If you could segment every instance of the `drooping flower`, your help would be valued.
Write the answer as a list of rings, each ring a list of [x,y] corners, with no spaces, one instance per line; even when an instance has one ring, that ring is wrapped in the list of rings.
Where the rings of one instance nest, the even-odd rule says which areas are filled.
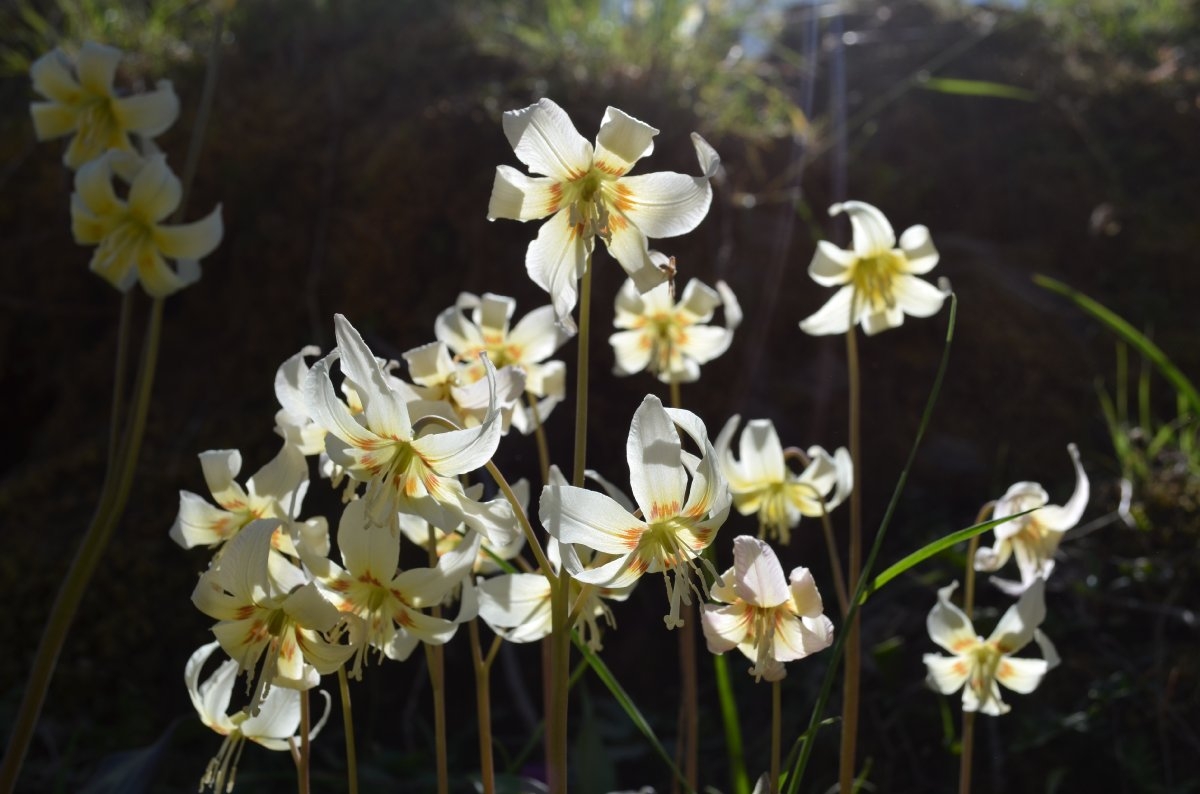
[[[275,431],[304,456],[323,454],[325,449],[325,429],[311,417],[303,391],[303,385],[309,370],[305,357],[321,355],[317,346],[305,346],[297,353],[287,359],[277,370],[274,382],[274,390],[281,407],[275,417]]]
[[[445,342],[436,341],[405,352],[403,356],[408,366],[409,376],[421,397],[426,400],[445,403],[451,410],[458,425],[465,427],[479,426],[493,407],[500,412],[501,431],[505,434],[525,392],[525,372],[512,364],[496,370],[493,384],[484,378],[484,366],[477,354],[478,378],[474,378],[455,364]]]
[[[147,293],[155,297],[164,297],[198,280],[200,276],[199,260],[212,252],[220,242],[223,234],[220,205],[202,220],[186,224],[167,225],[162,222],[177,209],[181,198],[181,183],[167,165],[165,155],[155,154],[142,161],[130,154],[110,152],[78,168],[75,178],[75,191],[71,201],[72,227],[76,243],[98,246],[91,260],[90,268],[122,292],[140,280]],[[118,198],[112,184],[114,172],[130,182],[127,200]],[[168,266],[167,259],[175,260],[175,267]]]
[[[745,535],[734,538],[734,566],[722,575],[723,582],[714,584],[710,595],[718,604],[704,604],[702,616],[704,633],[709,651],[718,655],[736,647],[755,664],[749,672],[757,678],[776,682],[786,675],[784,663],[804,658],[829,646],[833,640],[833,624],[823,613],[823,603],[810,571],[803,567],[794,568],[787,580],[773,550],[765,541]]]
[[[706,215],[711,201],[710,181],[721,165],[717,153],[697,134],[691,135],[703,175],[696,177],[670,172],[627,177],[637,160],[651,153],[656,129],[613,107],[607,108],[594,146],[578,133],[564,110],[547,98],[525,108],[504,113],[503,129],[517,156],[536,176],[530,177],[509,166],[498,166],[488,212],[489,219],[504,218],[525,221],[551,216],[527,251],[526,266],[532,280],[550,294],[560,322],[572,329],[571,313],[577,300],[576,282],[581,278],[597,236],[643,293],[668,279],[650,257],[647,239],[677,236],[693,230]]]
[[[790,533],[799,523],[803,516],[818,517],[838,506],[849,494],[853,486],[853,467],[847,449],[839,448],[832,456],[820,446],[812,446],[807,451],[808,465],[798,474],[788,467],[785,454],[772,422],[768,418],[749,421],[740,438],[740,460],[733,457],[731,446],[740,418],[736,414],[727,423],[719,435],[715,446],[724,475],[728,480],[735,508],[743,515],[758,514],[761,537],[774,537],[786,546],[790,541]]]
[[[992,577],[992,582],[1009,595],[1019,595],[1037,580],[1048,578],[1055,566],[1054,555],[1066,531],[1078,524],[1088,503],[1090,493],[1089,480],[1082,466],[1077,446],[1071,444],[1067,447],[1076,472],[1076,485],[1072,495],[1064,506],[1048,505],[1049,496],[1040,484],[1032,482],[1017,482],[996,502],[992,518],[999,519],[1029,510],[1033,511],[996,526],[994,530],[995,542],[991,549],[979,548],[973,564],[977,571],[995,571],[1004,566],[1011,557],[1015,556],[1020,575],[1020,583]]]
[[[239,666],[235,660],[227,659],[201,683],[200,678],[204,666],[220,643],[215,641],[199,648],[189,659],[185,668],[185,681],[192,703],[204,725],[225,737],[215,757],[209,762],[201,782],[201,791],[210,786],[214,792],[221,794],[234,790],[237,763],[247,739],[271,750],[288,752],[291,748],[289,740],[298,743],[301,737],[297,734],[301,721],[300,691],[280,687],[271,689],[259,706],[255,716],[245,709],[230,715],[228,711]],[[331,705],[328,693],[321,691],[326,703],[325,711],[308,732],[310,740],[317,736],[327,721]]]
[[[122,53],[118,49],[87,41],[81,48],[73,65],[61,48],[39,57],[32,65],[30,71],[34,89],[48,100],[32,103],[31,112],[37,138],[42,141],[74,134],[64,154],[63,163],[73,170],[101,156],[110,149],[134,152],[129,133],[152,138],[166,130],[179,116],[179,102],[169,81],[160,79],[155,90],[142,94],[125,97],[116,97],[113,82]]]
[[[632,280],[627,280],[618,293],[615,303],[615,327],[625,329],[611,335],[609,339],[615,354],[615,374],[630,375],[647,369],[663,382],[693,382],[699,378],[700,365],[716,358],[727,350],[741,318],[741,310],[732,292],[723,281],[718,281],[716,291],[696,279],[690,279],[679,300],[675,303],[672,282],[663,283],[641,295]],[[724,307],[725,328],[707,325],[719,305]],[[652,257],[666,259],[664,255],[653,250]]]
[[[693,412],[664,408],[658,398],[649,394],[635,413],[627,441],[627,456],[632,494],[642,517],[637,517],[610,496],[571,486],[548,484],[542,491],[539,514],[544,527],[561,543],[579,544],[601,553],[615,555],[615,559],[588,570],[568,556],[563,560],[565,569],[576,581],[616,589],[631,585],[645,573],[662,572],[666,580],[670,610],[665,619],[668,629],[682,625],[679,605],[692,603],[689,588],[702,596],[692,577],[703,579],[699,564],[706,564],[715,579],[717,573],[700,555],[713,539],[729,513],[730,495],[702,421]],[[677,424],[701,451],[700,459],[682,450]]]
[[[947,294],[916,276],[926,274],[937,264],[939,256],[924,225],[911,226],[900,236],[898,248],[894,231],[885,216],[875,206],[859,201],[848,201],[831,206],[830,215],[848,212],[853,230],[853,250],[843,250],[826,241],[820,241],[808,270],[810,276],[821,286],[842,286],[821,309],[800,323],[801,330],[813,335],[844,333],[860,322],[867,335],[902,325],[905,313],[915,317],[930,317],[940,309]]]
[[[429,552],[431,535],[438,558],[459,548],[471,534],[468,527],[464,524],[444,530],[434,526],[419,516],[409,513],[400,513],[398,522],[401,533],[416,545]],[[495,546],[486,537],[482,538],[475,561],[471,569],[473,573],[488,575],[501,571],[496,559],[507,561],[514,559],[525,546],[525,537],[516,523],[517,519],[504,495],[500,494],[484,505],[498,514],[510,515],[514,523],[511,542],[501,546]],[[530,492],[529,481],[523,478],[511,485],[512,490],[523,510],[527,509]],[[467,497],[478,502],[483,494],[483,483],[476,483],[465,490]]]
[[[1057,665],[1059,660],[1054,647],[1038,628],[1045,618],[1044,580],[1038,579],[1005,613],[987,640],[977,635],[972,623],[965,613],[949,600],[958,582],[938,590],[938,602],[928,615],[927,628],[932,640],[953,655],[927,654],[922,658],[927,667],[929,685],[943,694],[950,694],[963,687],[963,711],[979,712],[995,716],[1009,712],[1011,707],[1002,700],[998,683],[1015,692],[1025,694],[1035,689],[1047,671]],[[1043,655],[1042,659],[1014,657],[1032,640],[1036,641]]]
[[[555,320],[556,316],[553,306],[543,306],[529,313],[510,328],[516,302],[512,298],[486,293],[481,297],[465,292],[459,295],[456,305],[442,312],[435,321],[435,335],[447,345],[459,366],[465,369],[467,381],[478,381],[485,376],[478,355],[485,352],[496,367],[517,366],[525,373],[525,391],[539,399],[534,408],[514,412],[512,421],[519,431],[528,434],[540,422],[544,423],[555,406],[565,398],[566,368],[562,361],[546,361],[570,336]]]

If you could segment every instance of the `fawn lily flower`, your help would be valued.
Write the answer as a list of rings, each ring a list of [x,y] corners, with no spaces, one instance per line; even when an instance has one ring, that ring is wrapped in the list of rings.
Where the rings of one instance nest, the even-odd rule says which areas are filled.
[[[615,375],[629,375],[647,369],[664,382],[693,382],[699,378],[700,365],[716,358],[727,350],[741,318],[741,310],[731,290],[722,280],[715,291],[696,279],[690,279],[677,303],[674,299],[673,282],[663,283],[641,295],[632,280],[627,280],[618,293],[615,303],[615,326],[622,329],[609,337],[616,358]],[[707,325],[718,306],[724,306],[726,328]],[[664,255],[654,251],[652,257],[666,259]]]
[[[762,540],[745,535],[734,538],[734,566],[722,575],[723,583],[714,584],[710,596],[720,604],[704,604],[702,615],[702,624],[708,648],[712,653],[721,654],[735,647],[755,663],[749,672],[759,680],[778,681],[786,675],[783,663],[800,659],[827,647],[833,642],[833,624],[823,613],[823,603],[810,571],[802,567],[793,568],[788,581],[772,548]]]
[[[114,94],[113,82],[122,53],[114,48],[86,41],[78,54],[73,67],[61,48],[41,56],[32,65],[30,71],[34,89],[48,100],[32,103],[31,112],[37,139],[42,140],[73,135],[62,160],[66,166],[74,170],[112,149],[134,152],[128,134],[137,133],[148,138],[159,135],[173,123],[179,114],[179,102],[169,81],[161,80],[153,92],[120,98]]]
[[[680,603],[691,604],[689,588],[701,595],[691,576],[702,578],[699,565],[705,564],[715,579],[717,571],[699,555],[712,541],[729,513],[730,497],[702,420],[690,411],[664,408],[658,398],[649,394],[635,413],[626,445],[632,493],[642,518],[635,515],[610,496],[580,488],[550,483],[542,491],[539,515],[543,524],[560,543],[577,543],[601,553],[615,555],[615,559],[589,570],[567,555],[563,562],[568,573],[579,582],[617,589],[632,585],[645,573],[663,572],[671,611],[665,618],[668,629],[681,626]],[[683,451],[676,425],[682,428],[702,452],[700,459]]]
[[[946,296],[943,291],[916,276],[926,274],[937,264],[939,256],[932,243],[928,229],[922,225],[910,227],[900,236],[898,248],[894,231],[885,216],[872,205],[857,201],[849,201],[831,206],[830,215],[849,213],[853,231],[853,250],[842,250],[826,241],[820,241],[808,270],[810,276],[821,286],[842,286],[822,308],[799,324],[802,330],[813,335],[839,334],[860,323],[868,336],[901,325],[905,314],[917,317],[929,317],[940,309]]]
[[[334,672],[354,654],[359,643],[359,627],[351,621],[342,621],[336,607],[325,599],[301,569],[271,548],[271,539],[280,521],[264,519],[252,522],[229,542],[220,558],[200,578],[191,599],[199,610],[218,621],[212,630],[217,640],[243,671],[253,670],[263,658],[252,700],[251,714],[258,714],[260,703],[274,685],[303,690],[317,685],[320,676]],[[341,637],[343,628],[349,632],[349,644],[331,641],[326,635]]]
[[[225,660],[204,682],[199,681],[202,669],[220,643],[214,641],[199,648],[189,659],[185,668],[185,681],[192,703],[204,725],[225,737],[217,754],[208,764],[201,782],[201,791],[210,786],[215,793],[233,791],[237,764],[245,741],[249,740],[275,751],[290,751],[290,740],[300,742],[298,731],[301,722],[300,693],[294,689],[276,688],[271,690],[259,706],[257,714],[252,716],[247,709],[228,715],[233,688],[239,669],[237,661]],[[310,730],[309,738],[315,738],[327,721],[331,705],[328,693],[321,691],[326,703],[325,712]]]
[[[797,526],[803,516],[818,517],[840,505],[853,488],[853,466],[847,449],[839,448],[832,456],[819,445],[807,449],[808,464],[799,475],[787,466],[783,449],[772,422],[767,419],[751,420],[743,431],[740,440],[740,460],[733,457],[731,445],[740,417],[736,414],[727,423],[719,435],[715,446],[724,475],[728,479],[734,506],[743,515],[758,514],[761,537],[774,537],[784,544],[790,543],[790,531]]]
[[[594,146],[577,132],[564,110],[547,98],[525,108],[504,113],[503,129],[517,156],[536,176],[530,177],[509,166],[498,166],[488,212],[488,219],[504,218],[525,221],[551,216],[527,251],[526,266],[532,280],[550,294],[560,323],[574,330],[570,316],[577,299],[576,283],[582,276],[598,235],[642,293],[667,280],[667,275],[656,267],[649,254],[647,238],[673,237],[691,231],[706,216],[711,200],[710,181],[721,165],[716,152],[697,134],[691,135],[703,174],[697,177],[667,172],[627,177],[637,160],[653,151],[653,138],[660,131],[610,106],[606,111]]]
[[[1082,466],[1077,446],[1070,444],[1068,448],[1076,473],[1075,491],[1064,506],[1048,505],[1048,493],[1036,482],[1020,482],[1015,484],[997,501],[993,511],[993,518],[999,519],[1029,510],[1034,511],[994,527],[995,543],[991,549],[978,548],[974,562],[975,570],[996,572],[1015,554],[1021,580],[1017,582],[992,577],[992,582],[1009,595],[1019,595],[1037,580],[1048,578],[1055,566],[1054,555],[1065,532],[1078,524],[1088,503],[1090,493],[1089,480]]]
[[[281,436],[304,456],[324,454],[326,430],[311,417],[303,391],[303,384],[309,370],[305,357],[321,355],[317,346],[306,346],[286,360],[277,370],[274,383],[276,397],[281,407],[275,417],[277,434]]]
[[[466,497],[457,477],[486,465],[498,446],[501,430],[495,394],[495,373],[490,361],[484,363],[489,391],[489,408],[479,427],[441,432],[437,426],[418,436],[410,406],[430,408],[409,385],[387,375],[350,322],[341,314],[335,316],[337,347],[333,354],[315,363],[305,379],[305,394],[311,415],[327,430],[326,452],[353,480],[368,483],[365,499],[373,522],[393,524],[398,509],[416,513],[438,527],[451,527],[465,521],[467,525],[485,533],[494,544],[502,546],[510,539],[513,521],[497,521],[494,512]],[[335,394],[329,371],[333,359],[340,360],[342,370],[363,406],[359,413]]]
[[[200,495],[187,491],[180,491],[180,509],[169,536],[182,547],[217,546],[226,542],[254,519],[275,518],[290,523],[299,513],[309,484],[307,467],[304,457],[291,445],[285,444],[273,459],[247,480],[245,489],[234,480],[243,465],[239,450],[211,450],[199,455],[206,483],[217,505],[212,505]],[[277,550],[294,555],[296,551],[289,534],[282,527],[273,535],[272,544]]]
[[[471,531],[458,548],[442,556],[435,568],[419,568],[399,571],[400,535],[397,527],[370,523],[365,500],[359,499],[346,504],[338,529],[337,540],[344,568],[324,556],[309,553],[306,544],[300,547],[302,558],[320,586],[340,611],[356,614],[364,622],[367,643],[389,658],[404,661],[419,643],[444,644],[455,634],[458,624],[475,616],[476,610],[473,594],[468,587],[458,619],[453,621],[424,614],[419,610],[439,604],[448,591],[458,586],[469,574],[479,548],[480,536]],[[366,649],[365,644],[359,648],[360,659]]]
[[[502,494],[483,505],[486,509],[495,511],[498,520],[512,519],[513,524],[511,541],[502,546],[495,546],[485,536],[482,540],[471,572],[488,575],[502,570],[494,558],[507,561],[514,559],[525,545],[525,540],[507,498]],[[431,533],[438,558],[458,548],[471,534],[465,524],[461,524],[448,531],[435,527],[419,516],[402,512],[398,517],[399,529],[409,540],[422,549],[429,550]],[[527,509],[530,488],[528,480],[522,478],[510,486],[523,509]],[[483,483],[476,483],[465,490],[466,495],[477,503],[483,492]]]
[[[556,405],[564,399],[566,387],[566,368],[562,361],[546,361],[570,336],[556,321],[556,314],[553,306],[543,306],[529,313],[510,328],[516,302],[511,298],[487,293],[480,297],[465,292],[460,294],[455,306],[442,312],[435,322],[435,337],[447,345],[458,365],[465,370],[468,382],[481,380],[485,374],[478,354],[485,353],[498,368],[512,366],[520,368],[525,374],[525,391],[541,400],[530,410],[516,410],[511,421],[524,435],[533,431],[539,422],[544,422]]]
[[[403,356],[408,366],[409,374],[419,393],[426,400],[444,402],[452,409],[453,421],[465,427],[479,426],[486,417],[493,400],[500,413],[501,432],[505,433],[525,391],[525,373],[515,366],[506,366],[495,371],[495,386],[484,379],[484,366],[479,360],[479,379],[473,379],[455,365],[444,342],[436,341],[405,352]]]
[[[1038,628],[1045,618],[1044,581],[1039,579],[1030,586],[1015,604],[1008,609],[987,640],[977,635],[971,621],[949,598],[957,586],[956,582],[938,591],[938,602],[928,615],[926,626],[932,640],[953,655],[927,654],[922,658],[927,666],[929,685],[943,694],[950,694],[963,687],[963,709],[996,716],[1010,712],[1010,706],[1003,702],[997,682],[1022,695],[1033,691],[1047,671],[1057,665],[1059,660],[1054,647]],[[1036,641],[1045,658],[1039,659],[1013,657],[1032,640]]]
[[[81,166],[75,176],[75,191],[71,199],[72,229],[77,244],[98,246],[89,266],[92,270],[123,292],[140,280],[147,293],[155,297],[164,297],[198,280],[200,273],[198,260],[212,252],[221,241],[223,230],[220,206],[202,220],[187,224],[166,225],[162,222],[175,211],[181,200],[181,183],[167,165],[164,154],[151,155],[135,167],[132,155],[111,152]],[[127,200],[119,199],[112,186],[114,172],[131,176]],[[176,260],[174,269],[167,264],[167,258]]]

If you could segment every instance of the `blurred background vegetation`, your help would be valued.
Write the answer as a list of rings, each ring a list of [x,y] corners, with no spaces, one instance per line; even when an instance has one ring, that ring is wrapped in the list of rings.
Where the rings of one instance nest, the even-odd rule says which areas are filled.
[[[1085,524],[1069,536],[1050,587],[1047,629],[1065,660],[1035,695],[1013,698],[1013,714],[981,724],[976,791],[1195,791],[1199,786],[1200,665],[1196,605],[1200,600],[1200,467],[1195,414],[1139,355],[1071,303],[1032,284],[1042,271],[1091,295],[1148,336],[1193,380],[1200,369],[1200,236],[1195,197],[1200,178],[1200,13],[1192,0],[1031,0],[1027,3],[557,0],[434,3],[404,0],[229,0],[217,102],[192,208],[223,202],[227,236],[197,285],[168,302],[163,357],[135,499],[68,643],[23,780],[27,791],[78,791],[106,770],[156,761],[131,790],[175,791],[195,784],[219,740],[196,722],[181,681],[184,660],[210,634],[188,598],[205,555],[183,553],[166,538],[181,489],[204,491],[196,454],[208,448],[241,448],[248,475],[273,455],[274,367],[305,344],[331,345],[331,313],[346,312],[379,353],[393,356],[432,339],[432,319],[463,290],[516,295],[521,314],[545,301],[522,268],[532,227],[484,219],[495,165],[515,162],[498,126],[501,112],[552,96],[589,139],[609,103],[664,130],[642,171],[695,171],[688,133],[700,130],[725,160],[711,214],[694,234],[658,246],[678,258],[681,276],[728,280],[748,315],[732,349],[683,394],[715,433],[730,413],[772,417],[786,445],[845,444],[845,383],[841,340],[804,338],[795,325],[828,297],[804,273],[817,238],[846,243],[849,230],[824,216],[829,203],[851,197],[877,204],[898,228],[927,224],[962,303],[949,379],[884,553],[883,563],[971,521],[979,507],[1017,480],[1039,480],[1060,504],[1073,484],[1065,445],[1078,442],[1094,488]],[[214,4],[194,1],[13,0],[0,10],[0,242],[0,379],[8,407],[0,485],[7,551],[0,558],[0,602],[7,605],[10,651],[0,658],[0,725],[15,710],[39,629],[98,492],[118,299],[85,269],[89,253],[72,245],[60,144],[35,144],[28,116],[28,62],[50,48],[96,39],[129,51],[118,82],[128,88],[172,78],[185,110],[160,143],[177,165],[184,154],[213,31]],[[961,576],[961,554],[927,564],[867,609],[863,753],[875,791],[948,791],[956,774],[956,703],[923,687],[924,620],[938,586]],[[877,523],[911,440],[945,333],[945,314],[864,342],[866,526]],[[355,693],[366,790],[428,791],[429,702],[420,660],[371,671]],[[665,772],[596,682],[586,678],[573,714],[580,792],[667,781]],[[660,630],[661,591],[650,585],[619,609],[604,655],[667,742],[674,740],[674,685],[643,670],[676,642]],[[632,410],[657,381],[604,378],[611,354],[596,340],[591,465],[623,482],[623,444]],[[497,666],[494,713],[502,763],[513,762],[534,727],[536,649],[512,648]],[[733,662],[753,770],[765,768],[768,697]],[[243,758],[239,791],[290,789],[288,761],[252,747]],[[703,772],[716,788],[728,789],[711,681],[702,680]],[[786,689],[793,732],[805,721],[825,659],[794,666]],[[463,789],[476,761],[468,684],[450,734]],[[340,790],[341,745],[335,718],[317,746],[320,790]],[[799,533],[782,559],[829,577],[817,533]],[[834,779],[836,731],[827,732],[805,789],[820,792]],[[598,255],[596,295],[601,338],[620,269]],[[533,442],[515,437],[501,446],[505,471],[533,471]],[[568,455],[569,410],[549,421],[556,460]],[[450,648],[451,676],[470,676],[458,639]],[[1006,602],[984,587],[980,626]],[[315,483],[305,515],[335,510]],[[754,531],[751,521],[732,516],[722,536]]]

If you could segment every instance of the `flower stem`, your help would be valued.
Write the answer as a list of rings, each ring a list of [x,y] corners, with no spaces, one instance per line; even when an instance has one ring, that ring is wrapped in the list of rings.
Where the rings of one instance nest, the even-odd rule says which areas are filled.
[[[448,794],[449,783],[445,701],[444,646],[424,643],[433,697],[436,763],[438,784],[437,794]],[[438,559],[436,528],[431,523],[428,530],[428,556],[430,568],[436,568]],[[430,612],[436,618],[441,618],[441,605],[435,605]]]
[[[310,717],[310,706],[308,690],[300,691],[300,747],[297,765],[297,774],[298,794],[309,794],[310,790]]]
[[[114,371],[113,392],[110,421],[109,453],[107,463],[107,471],[114,471],[121,441],[122,419],[125,410],[126,388],[129,349],[130,327],[132,323],[133,293],[130,289],[122,294],[117,334],[117,347]]]
[[[834,581],[836,595],[839,603],[840,613],[844,618],[849,612],[849,598],[846,584],[842,570],[842,564],[833,531],[831,518],[825,508],[822,500],[822,510],[821,521],[826,545],[830,559],[832,575]]]
[[[358,783],[355,736],[352,715],[351,700],[346,671],[344,665],[338,667],[338,675],[346,748],[346,757],[349,794],[358,794]]]
[[[177,223],[184,215],[196,172],[207,126],[211,113],[218,75],[224,26],[224,14],[217,10],[213,17],[213,26],[204,82],[202,89],[201,98],[188,149],[181,182],[182,186],[181,201],[173,217]]]
[[[781,759],[782,687],[781,680],[772,682],[772,713],[771,736],[770,777],[769,794],[779,794],[780,763]]]
[[[477,719],[479,734],[480,764],[481,782],[484,794],[495,794],[495,776],[492,740],[490,704],[490,659],[483,656],[479,632],[478,619],[472,619],[468,625],[475,674]]]
[[[855,327],[851,325],[846,334],[849,390],[849,444],[852,461],[854,487],[850,495],[850,533],[847,575],[848,589],[858,590],[862,561],[861,392],[859,361]],[[861,658],[860,613],[856,610],[848,627],[844,655],[845,671],[844,675],[841,744],[839,771],[839,792],[850,794],[854,788],[859,709]]]
[[[960,754],[959,794],[969,794],[971,787],[973,757],[975,712],[963,711]],[[975,591],[975,574],[974,559],[980,542],[978,534],[969,541],[965,571],[964,603],[963,610],[969,621],[973,618],[973,611]],[[986,520],[993,510],[994,502],[990,502],[980,510],[975,524],[979,524]]]
[[[542,420],[538,410],[537,398],[533,393],[526,391],[526,398],[534,424],[534,433],[538,454],[540,475],[544,485],[549,482],[549,468],[550,462],[548,444]]]
[[[558,580],[530,522],[526,513],[507,480],[493,462],[488,461],[485,465],[489,474],[493,477],[513,509],[526,540],[541,570],[550,582],[552,588],[557,585]],[[436,558],[431,566],[436,566]]]
[[[585,476],[588,412],[589,352],[592,276],[592,257],[589,253],[585,266],[585,270],[581,281],[576,388],[576,410],[572,485],[576,487],[584,487]]]
[[[734,794],[751,794],[746,770],[742,738],[736,700],[733,691],[726,656],[714,653],[713,658],[718,697],[726,743],[726,751],[730,765],[731,789]]]
[[[700,619],[698,606],[684,621],[678,635],[678,644],[681,680],[678,720],[679,740],[677,744],[676,764],[683,769],[688,787],[694,791],[698,786],[698,692],[696,654],[696,621]],[[671,406],[676,409],[682,409],[680,382],[672,378],[669,382],[669,397]],[[673,781],[673,789],[678,790],[678,781]]]

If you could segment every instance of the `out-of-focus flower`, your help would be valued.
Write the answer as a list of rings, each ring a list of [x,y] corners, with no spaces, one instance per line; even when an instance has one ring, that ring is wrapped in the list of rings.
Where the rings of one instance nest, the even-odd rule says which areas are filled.
[[[139,279],[149,295],[164,297],[198,280],[200,273],[198,260],[211,253],[221,241],[223,230],[220,205],[202,220],[187,224],[167,225],[162,222],[177,209],[181,198],[181,181],[170,171],[164,155],[156,154],[141,161],[131,154],[111,152],[81,166],[75,176],[75,191],[71,200],[72,227],[76,243],[98,246],[89,267],[121,291],[126,291]],[[112,184],[114,172],[130,180],[127,200],[119,199]],[[174,269],[167,264],[167,259],[176,260]]]
[[[179,116],[179,102],[169,81],[161,80],[154,91],[126,97],[116,97],[112,83],[122,54],[120,50],[87,41],[79,51],[73,70],[70,60],[60,48],[46,54],[33,63],[30,71],[34,89],[49,101],[33,102],[31,109],[35,132],[40,141],[74,134],[66,149],[63,162],[74,170],[112,149],[134,152],[129,135],[134,133],[151,138],[164,132]]]
[[[281,407],[276,414],[276,432],[305,456],[317,455],[325,451],[325,428],[312,419],[303,391],[303,384],[309,370],[305,357],[320,355],[320,348],[313,346],[306,346],[286,360],[277,370],[274,382],[274,390]]]
[[[992,577],[992,582],[1009,595],[1019,595],[1037,580],[1048,578],[1055,566],[1054,555],[1065,532],[1078,524],[1088,503],[1090,492],[1089,480],[1082,466],[1077,446],[1070,444],[1068,448],[1076,473],[1076,487],[1065,506],[1048,505],[1048,494],[1039,483],[1018,481],[996,502],[992,518],[999,519],[1029,510],[1033,511],[996,526],[994,530],[995,542],[991,549],[977,549],[974,566],[977,571],[998,571],[1011,557],[1015,556],[1021,579],[1017,582]]]
[[[853,231],[853,250],[843,250],[826,241],[821,240],[807,272],[821,286],[842,286],[821,309],[800,323],[801,330],[813,335],[839,334],[860,323],[868,336],[901,325],[906,314],[916,317],[929,317],[942,307],[946,293],[916,276],[926,274],[937,264],[939,256],[924,225],[911,226],[900,236],[898,248],[894,231],[885,216],[872,205],[857,201],[848,201],[831,206],[830,215],[849,213]]]
[[[649,394],[635,413],[627,441],[627,456],[632,494],[643,518],[638,518],[610,496],[571,486],[548,484],[542,491],[539,514],[544,527],[561,543],[576,543],[616,558],[595,568],[584,568],[578,559],[564,557],[564,567],[576,581],[616,589],[630,586],[645,573],[662,572],[666,578],[670,610],[665,619],[668,629],[681,626],[680,603],[692,604],[689,588],[704,597],[691,577],[703,578],[698,564],[705,563],[715,579],[717,573],[700,555],[713,539],[729,513],[730,495],[702,421],[690,411],[664,408],[658,398]],[[677,424],[701,450],[700,459],[682,450]]]
[[[435,335],[447,345],[460,369],[465,369],[467,382],[478,381],[485,375],[478,355],[483,351],[497,368],[517,366],[525,373],[525,391],[539,399],[534,409],[519,409],[513,413],[512,422],[520,432],[527,434],[548,417],[555,406],[565,398],[566,368],[562,361],[546,361],[570,336],[555,320],[556,316],[553,306],[543,306],[529,313],[510,328],[516,302],[511,298],[488,293],[480,297],[465,292],[460,294],[455,306],[442,312],[435,321]]]
[[[758,514],[761,537],[774,537],[786,546],[790,541],[790,531],[796,527],[803,516],[818,517],[840,505],[853,488],[853,466],[847,449],[839,448],[832,456],[819,445],[807,449],[808,465],[798,475],[787,466],[784,451],[772,422],[767,419],[751,420],[740,436],[740,460],[734,458],[730,445],[741,417],[734,415],[727,423],[719,435],[715,446],[723,472],[728,480],[735,508],[743,515]]]
[[[804,658],[829,646],[833,640],[833,624],[823,613],[823,603],[810,571],[802,567],[794,568],[787,580],[773,550],[766,542],[750,536],[739,536],[734,539],[734,566],[722,575],[723,582],[714,584],[710,596],[720,604],[707,604],[703,606],[702,623],[708,648],[712,653],[721,654],[735,647],[755,663],[749,672],[758,679],[781,680],[786,674],[784,663]]]
[[[429,550],[431,533],[438,558],[459,548],[471,533],[464,523],[447,530],[432,526],[428,521],[414,514],[402,513],[398,516],[400,532],[421,549]],[[477,556],[471,570],[475,573],[487,575],[502,570],[495,560],[512,560],[519,554],[526,542],[506,497],[502,493],[484,505],[513,518],[512,540],[504,546],[494,546],[486,537],[482,537]],[[530,491],[529,481],[523,478],[510,485],[523,510],[527,509]],[[467,497],[478,502],[483,494],[483,483],[476,483],[465,490]]]
[[[727,350],[742,316],[734,294],[722,280],[715,291],[695,278],[688,282],[678,302],[674,301],[673,282],[666,282],[641,295],[632,280],[627,280],[618,293],[615,303],[615,327],[625,329],[612,334],[609,339],[615,354],[615,374],[628,375],[647,369],[664,382],[691,382],[699,379],[700,365],[716,358]],[[725,328],[707,325],[718,306],[724,306]],[[666,261],[666,257],[655,250],[651,256]]]
[[[949,600],[958,582],[939,590],[937,603],[927,617],[927,628],[932,640],[953,655],[927,654],[922,658],[927,667],[929,685],[943,694],[950,694],[963,687],[963,709],[996,716],[1010,711],[1010,706],[1003,702],[997,682],[1022,695],[1033,691],[1047,671],[1057,665],[1059,660],[1054,647],[1038,628],[1045,618],[1044,581],[1039,579],[1004,614],[993,632],[986,640],[977,635],[970,619]],[[1013,657],[1032,640],[1037,641],[1044,659]]]
[[[200,677],[205,664],[220,644],[214,641],[199,648],[189,659],[185,668],[185,680],[190,698],[203,724],[225,737],[215,757],[209,762],[201,782],[201,790],[209,786],[219,794],[231,791],[235,782],[236,766],[246,740],[250,740],[271,750],[288,752],[291,747],[289,740],[299,742],[301,737],[297,734],[301,721],[300,693],[295,689],[273,688],[259,705],[257,713],[253,717],[247,709],[230,715],[228,711],[239,666],[232,658],[225,661],[202,683]],[[330,712],[329,694],[320,691],[326,702],[325,712],[309,731],[309,739],[315,738],[326,723]]]
[[[520,368],[509,365],[496,370],[493,383],[484,378],[484,366],[478,356],[479,376],[476,380],[455,364],[444,341],[436,341],[405,352],[403,356],[408,366],[409,375],[423,399],[443,402],[451,408],[457,424],[467,428],[480,425],[493,407],[500,412],[502,432],[506,432],[525,392],[525,374]]]
[[[525,221],[551,216],[527,251],[526,264],[531,279],[550,294],[560,322],[573,329],[571,314],[577,300],[577,282],[582,276],[598,235],[642,293],[668,279],[650,257],[647,239],[677,236],[693,230],[706,215],[711,201],[710,180],[721,166],[717,153],[697,134],[691,135],[703,174],[698,177],[669,172],[630,177],[626,175],[638,159],[651,153],[658,130],[614,108],[607,108],[594,146],[578,133],[564,110],[547,98],[525,108],[504,113],[503,129],[517,156],[536,176],[532,178],[509,166],[498,166],[488,212],[489,219],[504,218]]]

